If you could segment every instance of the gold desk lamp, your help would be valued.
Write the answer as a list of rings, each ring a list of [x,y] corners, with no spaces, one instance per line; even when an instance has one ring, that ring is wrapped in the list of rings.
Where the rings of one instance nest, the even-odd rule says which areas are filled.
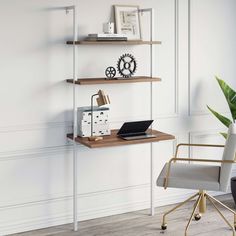
[[[105,105],[110,104],[110,100],[108,95],[105,95],[104,91],[100,90],[99,89],[98,93],[95,94],[91,96],[91,136],[89,138],[90,141],[96,141],[104,139],[102,138],[104,137],[93,136],[93,100],[95,96],[98,96],[96,100],[99,107]]]

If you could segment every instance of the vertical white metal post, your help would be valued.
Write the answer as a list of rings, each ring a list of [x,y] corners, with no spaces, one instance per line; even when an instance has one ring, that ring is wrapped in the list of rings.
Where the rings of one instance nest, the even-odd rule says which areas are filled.
[[[150,146],[151,144],[150,153],[151,151],[150,165],[151,169],[150,174],[150,190],[151,188],[150,195],[150,203],[151,201],[150,212],[151,216],[154,216],[155,212],[154,199],[154,189],[155,185],[154,180],[154,166],[153,149],[153,145],[151,142]],[[150,42],[151,40],[150,49],[150,77],[153,77],[153,65],[154,57],[153,46],[152,42],[154,39],[154,10],[152,7],[150,10]],[[150,85],[150,118],[153,119],[153,82],[151,82]]]
[[[78,231],[77,216],[77,145],[75,139],[77,136],[77,108],[76,83],[75,83],[77,79],[76,72],[77,74],[77,66],[76,45],[76,41],[78,36],[77,27],[77,6],[75,5],[71,5],[73,6],[69,6],[65,7],[66,13],[70,13],[69,12],[71,9],[73,13],[73,227],[74,231]]]
[[[155,18],[154,9],[152,8],[148,8],[146,9],[140,9],[140,12],[149,12],[150,14],[150,76],[152,79],[153,75],[154,54],[152,41],[153,42],[154,40],[154,26]],[[150,215],[153,216],[154,216],[155,212],[154,199],[154,189],[155,185],[154,178],[154,168],[153,149],[153,145],[154,144],[150,143]],[[150,82],[150,119],[153,119],[153,82]]]
[[[76,45],[75,43],[77,39],[77,8],[75,4],[73,7],[73,219],[74,231],[78,231],[77,214],[77,145],[75,139],[77,136],[77,104],[76,87],[76,83],[75,83],[77,79],[76,72],[77,74],[77,64],[76,49]]]

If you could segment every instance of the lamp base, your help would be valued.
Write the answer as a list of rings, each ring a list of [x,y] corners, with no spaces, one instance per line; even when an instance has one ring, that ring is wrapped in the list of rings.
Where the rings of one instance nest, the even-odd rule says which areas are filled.
[[[88,138],[90,142],[91,141],[96,141],[103,140],[103,137],[98,136],[100,137],[96,136],[92,136]]]

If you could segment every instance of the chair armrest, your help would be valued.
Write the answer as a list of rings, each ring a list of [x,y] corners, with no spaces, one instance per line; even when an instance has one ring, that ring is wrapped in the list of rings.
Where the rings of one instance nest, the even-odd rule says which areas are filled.
[[[179,147],[182,146],[197,147],[225,147],[225,145],[221,145],[207,144],[193,144],[185,143],[181,143],[177,145],[176,148],[175,155],[174,157],[176,158],[178,153]]]
[[[168,163],[167,171],[166,176],[164,180],[164,188],[166,189],[168,185],[168,181],[170,172],[170,170],[172,162],[181,161],[186,161],[190,162],[188,161],[204,162],[219,163],[232,164],[236,163],[236,159],[234,160],[219,160],[203,159],[187,158],[172,158]],[[236,158],[236,155],[235,156]]]

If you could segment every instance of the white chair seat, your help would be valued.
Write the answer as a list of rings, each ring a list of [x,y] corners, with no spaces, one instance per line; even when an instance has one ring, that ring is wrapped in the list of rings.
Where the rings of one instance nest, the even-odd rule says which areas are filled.
[[[220,166],[205,165],[197,164],[176,163],[172,163],[171,165],[170,174],[168,180],[168,187],[178,188],[191,189],[195,189],[200,190],[198,189],[206,190],[204,189],[215,191],[219,191],[220,189],[220,185],[219,181],[220,177]],[[166,176],[167,171],[168,163],[166,163],[159,176],[157,180],[157,186],[164,186],[164,179]]]

